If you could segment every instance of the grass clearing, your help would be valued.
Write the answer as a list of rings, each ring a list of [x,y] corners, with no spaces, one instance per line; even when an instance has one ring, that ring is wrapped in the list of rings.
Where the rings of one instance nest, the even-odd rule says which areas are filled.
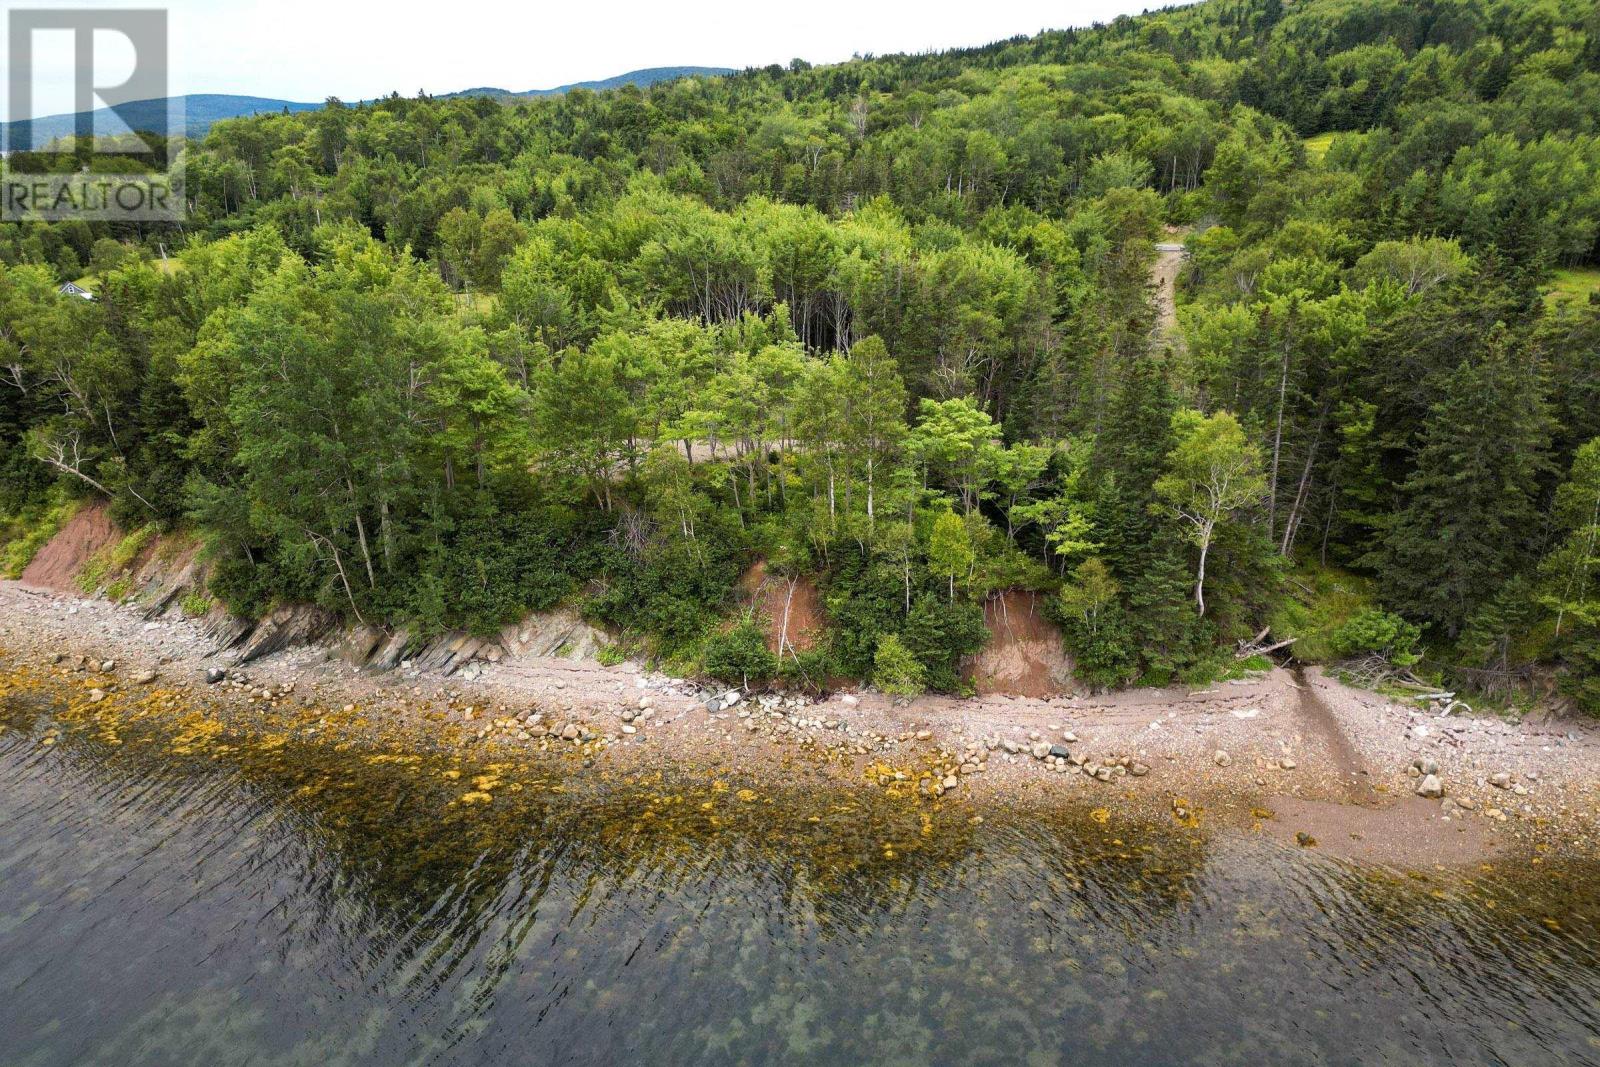
[[[1303,140],[1303,144],[1306,150],[1308,158],[1315,163],[1320,163],[1325,157],[1330,149],[1336,134],[1332,132],[1327,132]]]
[[[485,315],[491,314],[495,310],[498,300],[497,294],[480,292],[462,293],[453,294],[459,310],[463,312],[474,312]]]
[[[1592,295],[1600,292],[1600,268],[1564,268],[1554,271],[1545,296],[1547,308],[1566,303],[1581,304],[1587,302]]]

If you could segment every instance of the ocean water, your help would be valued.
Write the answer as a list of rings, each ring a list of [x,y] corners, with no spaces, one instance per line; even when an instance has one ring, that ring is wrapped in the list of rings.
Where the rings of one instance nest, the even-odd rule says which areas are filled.
[[[95,722],[13,694],[0,709],[0,1057],[7,1067],[56,1065],[631,1064],[1600,1064],[1600,881],[1594,868],[1522,858],[1467,872],[1406,872],[1358,867],[1237,830],[1122,820],[1107,811],[985,809],[896,795],[872,785],[821,793],[754,781],[619,776],[564,760],[477,763],[452,753],[383,751],[266,734],[233,734],[204,719]]]

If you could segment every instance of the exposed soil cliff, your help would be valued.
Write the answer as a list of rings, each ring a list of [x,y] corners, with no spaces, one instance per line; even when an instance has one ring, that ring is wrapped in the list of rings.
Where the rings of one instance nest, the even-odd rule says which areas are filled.
[[[1072,674],[1072,664],[1065,652],[1059,629],[1043,615],[1039,594],[1030,591],[1014,590],[988,600],[985,604],[985,621],[990,633],[988,645],[974,659],[966,673],[978,695],[1004,695],[1042,698],[1077,691]]]
[[[76,591],[75,577],[95,554],[115,544],[123,535],[111,518],[109,503],[91,503],[78,511],[55,536],[40,549],[21,574],[20,579],[25,585],[58,591]]]

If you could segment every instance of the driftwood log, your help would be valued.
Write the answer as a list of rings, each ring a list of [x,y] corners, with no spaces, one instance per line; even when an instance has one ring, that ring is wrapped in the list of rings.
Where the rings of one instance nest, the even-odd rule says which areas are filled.
[[[1241,642],[1235,658],[1241,660],[1257,655],[1267,655],[1273,652],[1282,650],[1294,644],[1297,639],[1293,637],[1282,640],[1269,645],[1263,645],[1270,633],[1270,627],[1264,627],[1249,643]]]

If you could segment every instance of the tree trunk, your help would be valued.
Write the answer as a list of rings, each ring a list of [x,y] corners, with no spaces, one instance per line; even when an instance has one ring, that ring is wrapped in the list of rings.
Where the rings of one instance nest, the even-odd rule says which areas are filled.
[[[1195,590],[1195,597],[1199,615],[1204,616],[1206,609],[1203,590],[1208,552],[1212,540],[1211,529],[1203,531],[1203,535],[1200,545],[1200,552]]]
[[[1274,438],[1269,491],[1269,538],[1276,536],[1275,518],[1277,503],[1279,472],[1289,366],[1289,353],[1285,345],[1282,356],[1279,393]]]

